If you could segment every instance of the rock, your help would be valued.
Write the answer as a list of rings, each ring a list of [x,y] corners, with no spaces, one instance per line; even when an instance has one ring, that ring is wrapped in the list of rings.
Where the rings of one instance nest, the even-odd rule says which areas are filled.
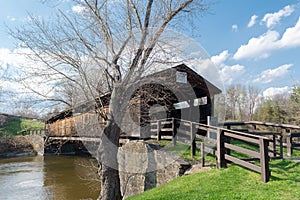
[[[0,140],[0,158],[18,157],[27,156],[34,156],[38,154],[38,153],[35,149],[32,144],[29,140],[27,136],[11,136],[9,137],[1,137]]]
[[[3,126],[6,122],[8,118],[8,116],[3,114],[0,114],[0,126]]]
[[[44,140],[43,136],[39,135],[31,134],[33,135],[29,135],[25,136],[26,138],[32,146],[35,151],[36,151],[38,155],[44,155]]]
[[[211,167],[202,167],[201,164],[195,164],[197,165],[192,165],[192,167],[184,173],[184,175],[188,175],[201,172],[211,170]]]
[[[121,191],[124,198],[137,194],[147,190],[164,184],[170,181],[179,176],[183,175],[186,169],[190,168],[190,164],[184,161],[178,157],[169,152],[159,150],[159,146],[151,144],[148,144],[142,141],[132,141],[122,146],[119,150],[118,156],[120,179],[121,187]]]

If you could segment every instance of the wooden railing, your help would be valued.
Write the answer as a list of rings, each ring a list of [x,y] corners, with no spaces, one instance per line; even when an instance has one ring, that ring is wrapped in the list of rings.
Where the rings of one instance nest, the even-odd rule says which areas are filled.
[[[260,173],[263,182],[268,182],[270,178],[269,161],[269,151],[268,147],[271,140],[267,137],[221,128],[193,122],[189,121],[171,118],[172,119],[164,119],[151,122],[151,131],[157,135],[157,139],[160,140],[162,136],[166,134],[172,137],[172,142],[174,146],[178,140],[191,146],[191,156],[195,155],[197,146],[201,151],[201,155],[202,163],[204,163],[204,152],[211,153],[217,157],[217,166],[222,168],[226,167],[228,162],[232,162],[254,171]],[[208,138],[203,135],[208,132],[215,134],[215,138]],[[231,152],[236,152],[240,154],[247,155],[246,159],[240,158]],[[245,148],[240,145],[241,143],[255,147],[252,149]],[[208,143],[215,145],[216,149],[206,147]],[[258,161],[259,165],[254,164],[250,161]],[[232,142],[234,141],[238,141],[240,143]],[[201,138],[201,141],[196,140]]]
[[[265,136],[271,139],[272,141],[270,144],[272,150],[270,156],[273,158],[282,158],[283,156],[283,146],[286,146],[287,150],[287,156],[292,156],[293,150],[294,149],[298,147],[300,147],[300,136],[299,132],[300,130],[300,126],[293,125],[287,124],[280,124],[265,122],[251,121],[247,121],[249,122],[226,122],[222,124],[222,125],[228,129],[233,129],[237,127],[244,127],[239,129],[241,131],[249,132],[253,134],[256,134]],[[268,131],[260,131],[257,129],[268,129]],[[248,128],[244,129],[246,125]]]
[[[236,131],[225,129],[221,129],[218,135],[218,141],[217,145],[218,153],[217,158],[218,156],[218,161],[222,167],[226,166],[226,161],[230,161],[243,166],[247,168],[255,171],[261,173],[262,181],[264,182],[268,182],[270,177],[269,163],[269,159],[268,148],[270,140],[268,138],[261,136],[253,135]],[[258,145],[260,150],[257,151],[231,144],[232,139],[244,142],[248,144],[252,144],[253,146]],[[243,159],[236,157],[231,155],[231,150],[244,154],[251,156],[251,158]],[[261,165],[256,165],[250,162],[247,162],[247,160],[255,160],[259,159]],[[219,152],[219,148],[220,150],[222,152]]]
[[[29,135],[36,135],[45,136],[45,129],[43,130],[33,130],[29,131]]]
[[[256,135],[264,136],[270,139],[271,140],[269,144],[270,146],[269,152],[269,156],[272,158],[276,158],[279,159],[283,158],[283,136],[282,132],[274,132],[262,131],[252,130],[248,130],[248,134],[249,133]]]
[[[300,137],[300,133],[290,133],[286,135],[286,140],[287,152],[287,156],[290,156],[291,157],[293,153],[293,149],[298,148],[296,147],[300,147],[300,143],[299,141]]]

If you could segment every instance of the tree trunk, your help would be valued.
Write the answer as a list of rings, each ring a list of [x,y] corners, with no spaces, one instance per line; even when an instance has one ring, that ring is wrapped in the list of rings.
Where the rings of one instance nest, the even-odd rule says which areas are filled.
[[[118,165],[118,161],[117,157],[118,153],[119,141],[121,130],[120,126],[124,115],[124,106],[126,108],[127,102],[124,103],[124,94],[125,89],[123,87],[119,87],[115,86],[112,92],[109,107],[109,113],[107,116],[107,122],[105,127],[101,136],[101,140],[98,151],[98,157],[100,164],[100,171],[99,169],[101,180],[101,191],[100,195],[98,199],[105,200],[122,200],[119,174]]]
[[[118,167],[118,162],[117,158],[118,148],[119,142],[120,130],[119,126],[115,123],[113,119],[109,119],[102,135],[102,140],[99,149],[100,166],[101,187],[101,191],[100,195],[98,199],[105,200],[118,200],[122,199],[121,194],[120,187],[120,183]]]

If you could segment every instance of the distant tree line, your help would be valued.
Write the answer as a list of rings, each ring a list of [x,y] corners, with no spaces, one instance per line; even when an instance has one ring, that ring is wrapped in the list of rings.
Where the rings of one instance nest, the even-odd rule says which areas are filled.
[[[232,85],[227,88],[224,93],[217,98],[216,109],[216,114],[223,117],[227,121],[251,121],[251,120],[267,122],[278,123],[282,123],[300,125],[300,86],[295,85],[290,92],[276,95],[271,97],[263,97],[260,93],[260,89],[256,87],[252,86],[244,86],[240,84],[235,84],[237,85]]]

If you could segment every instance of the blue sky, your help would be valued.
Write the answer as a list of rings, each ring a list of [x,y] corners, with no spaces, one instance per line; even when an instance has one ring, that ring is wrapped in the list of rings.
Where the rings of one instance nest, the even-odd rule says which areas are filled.
[[[195,24],[197,27],[198,36],[193,39],[199,42],[208,53],[219,71],[224,82],[225,87],[231,84],[235,84],[240,83],[244,85],[251,85],[259,87],[262,95],[269,96],[278,93],[288,92],[294,84],[300,84],[300,4],[299,0],[283,1],[257,0],[214,0],[206,14],[201,19],[195,19]],[[51,16],[55,8],[50,5],[41,5],[38,0],[0,0],[0,68],[4,69],[8,67],[12,68],[20,62],[22,62],[22,58],[16,58],[9,53],[16,51],[16,43],[7,33],[6,26],[12,28],[28,21],[28,13],[44,17]],[[17,86],[0,80],[1,86],[13,89]],[[66,5],[67,12],[74,12],[79,11],[78,8]],[[193,35],[190,33],[184,33],[188,35]]]
[[[209,53],[216,62],[217,66],[225,79],[224,84],[237,83],[256,86],[261,89],[262,94],[269,95],[279,92],[285,92],[291,89],[292,85],[299,84],[300,67],[300,59],[299,55],[300,45],[300,23],[299,19],[300,15],[300,6],[299,1],[278,1],[256,0],[230,0],[226,1],[219,1],[212,5],[211,10],[212,14],[205,15],[199,22],[201,36],[198,40]]]

